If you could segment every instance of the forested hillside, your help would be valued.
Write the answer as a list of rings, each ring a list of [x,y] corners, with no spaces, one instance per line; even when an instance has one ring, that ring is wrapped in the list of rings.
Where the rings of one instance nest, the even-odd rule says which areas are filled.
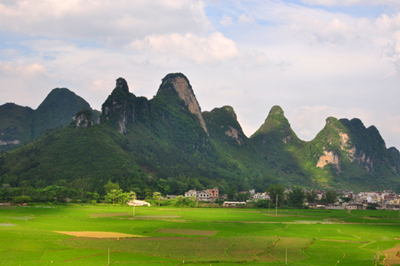
[[[163,194],[182,194],[189,189],[195,188],[199,190],[218,186],[222,194],[231,189],[242,191],[254,188],[260,192],[271,184],[280,183],[289,187],[296,185],[312,188],[335,188],[359,190],[375,188],[395,188],[400,182],[399,168],[400,162],[399,152],[394,148],[387,149],[376,127],[365,128],[360,120],[328,118],[326,125],[313,141],[308,142],[300,140],[292,129],[281,108],[274,105],[262,126],[249,139],[243,132],[232,107],[226,106],[202,113],[189,80],[181,73],[167,75],[162,81],[155,98],[149,99],[132,94],[126,81],[121,78],[117,79],[116,86],[102,106],[100,118],[83,99],[74,97],[70,92],[54,90],[36,111],[8,104],[1,107],[8,112],[13,121],[0,120],[4,133],[12,125],[22,139],[42,134],[43,130],[61,125],[52,133],[47,132],[44,137],[25,146],[0,156],[0,184],[17,187],[23,184],[38,188],[49,186],[81,186],[85,184],[88,191],[104,193],[104,186],[109,182],[118,183],[122,189],[136,191],[140,197],[151,191],[159,191]],[[25,129],[31,120],[31,131]],[[13,140],[12,135],[6,135],[9,141]],[[61,97],[59,93],[68,93]],[[81,108],[71,113],[77,107]]]

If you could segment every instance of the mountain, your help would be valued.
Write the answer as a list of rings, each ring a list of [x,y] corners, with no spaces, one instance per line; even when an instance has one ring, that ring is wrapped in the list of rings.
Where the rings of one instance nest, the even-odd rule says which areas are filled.
[[[335,188],[359,190],[397,187],[400,182],[400,153],[394,148],[387,149],[376,127],[366,128],[359,119],[346,120],[329,117],[325,126],[312,141],[302,141],[295,134],[281,107],[273,106],[262,126],[249,139],[243,132],[233,108],[228,106],[202,112],[189,80],[182,73],[173,73],[163,78],[156,94],[152,99],[137,96],[130,92],[128,84],[123,78],[118,78],[115,87],[102,106],[100,124],[96,124],[96,115],[80,98],[73,97],[66,102],[51,100],[53,96],[43,102],[43,109],[61,113],[53,117],[47,112],[40,112],[40,116],[33,110],[10,105],[21,114],[13,123],[19,123],[22,133],[27,120],[32,119],[33,132],[39,132],[40,126],[34,119],[49,120],[48,125],[57,126],[57,117],[63,118],[68,125],[34,142],[0,157],[0,183],[15,186],[22,180],[28,180],[32,186],[40,186],[65,182],[72,184],[79,179],[89,180],[93,189],[104,194],[104,185],[109,181],[118,182],[123,190],[133,190],[139,193],[158,191],[164,194],[182,194],[189,189],[195,188],[199,190],[216,186],[223,192],[233,188],[240,191],[254,188],[259,191],[274,183],[281,183],[288,186],[297,185],[313,188]],[[71,115],[72,109],[70,102],[75,102],[74,106],[85,109]],[[54,91],[56,100],[60,91]],[[15,140],[11,135],[8,140]],[[76,117],[73,121],[67,118]]]
[[[22,107],[12,103],[6,103],[0,107],[0,151],[9,151],[19,147],[27,142],[35,140],[38,137],[42,137],[50,132],[67,125],[71,122],[78,111],[84,109],[91,109],[89,104],[82,98],[78,96],[73,92],[65,88],[56,88],[51,91],[36,110],[26,107]],[[98,112],[93,110],[94,115],[97,120],[99,116]]]
[[[13,103],[6,103],[0,107],[0,150],[8,150],[15,146],[21,146],[27,140],[31,139],[32,135],[32,122],[34,115],[34,110],[28,107],[19,106]]]
[[[329,117],[323,130],[318,133],[314,140],[310,141],[309,157],[318,168],[323,169],[328,174],[324,179],[332,186],[352,187],[356,185],[369,189],[374,189],[377,187],[385,187],[389,188],[399,182],[399,159],[394,152],[395,148],[387,149],[384,141],[380,135],[379,131],[373,126],[366,128],[359,119],[339,119]]]
[[[284,112],[280,106],[273,106],[270,111],[269,114],[264,123],[250,138],[253,143],[260,150],[263,157],[267,162],[271,169],[275,169],[274,175],[283,183],[292,184],[290,183],[299,184],[303,186],[311,186],[311,181],[302,169],[301,164],[299,160],[301,156],[296,156],[304,150],[305,142],[299,139],[292,129],[288,120],[284,115]]]

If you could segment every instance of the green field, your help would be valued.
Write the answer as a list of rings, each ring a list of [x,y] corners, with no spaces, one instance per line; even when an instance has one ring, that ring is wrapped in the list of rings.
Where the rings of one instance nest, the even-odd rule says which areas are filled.
[[[375,265],[378,249],[380,266],[385,258],[385,264],[391,265],[400,264],[400,257],[395,255],[400,251],[400,225],[399,212],[391,211],[355,211],[349,212],[341,210],[279,210],[276,218],[274,211],[255,209],[189,208],[153,207],[137,207],[135,217],[132,216],[132,207],[104,205],[97,206],[87,205],[61,205],[47,206],[42,205],[25,207],[0,207],[0,265],[107,265],[110,256],[110,264],[137,265],[204,265],[285,265],[287,259],[287,265]],[[143,237],[107,238],[101,232],[123,233]],[[85,233],[90,232],[98,237],[76,236],[68,235],[59,231]]]

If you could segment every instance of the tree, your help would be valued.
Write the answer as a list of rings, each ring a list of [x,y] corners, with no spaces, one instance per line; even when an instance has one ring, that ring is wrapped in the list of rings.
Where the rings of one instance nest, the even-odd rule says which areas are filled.
[[[145,198],[147,199],[151,199],[153,194],[152,190],[149,188],[147,188],[144,190],[145,194]]]
[[[129,193],[127,192],[123,192],[118,195],[118,200],[119,204],[123,204],[127,202],[129,199]]]
[[[110,193],[112,191],[110,190],[116,189],[114,190],[119,190],[120,188],[118,183],[113,183],[109,180],[107,184],[104,186],[106,193]]]
[[[335,190],[327,190],[325,194],[325,201],[328,203],[334,203],[336,201],[338,194]]]
[[[281,206],[284,200],[284,196],[285,186],[280,184],[273,184],[269,186],[266,192],[267,192],[270,197],[272,203],[276,204],[276,197],[278,194],[278,206]]]
[[[237,196],[237,200],[243,202],[245,202],[248,198],[249,200],[249,195],[250,197],[249,193],[238,193]]]
[[[346,202],[347,203],[351,201],[352,199],[348,197],[346,197],[343,195],[341,195],[340,198],[342,202]]]
[[[270,200],[264,199],[259,199],[258,201],[254,203],[254,206],[260,208],[269,208],[270,204]]]
[[[28,196],[17,196],[19,197],[14,197],[14,200],[13,200],[15,204],[20,204],[27,203],[31,201],[31,198]]]
[[[122,193],[122,189],[112,189],[105,197],[106,200],[113,203],[113,207],[115,203],[115,202],[118,198],[121,193]]]
[[[312,203],[316,202],[317,198],[317,194],[315,190],[311,190],[311,191],[306,193],[306,198],[308,203]]]
[[[293,190],[289,192],[287,196],[288,200],[290,206],[297,208],[301,208],[303,206],[304,202],[304,200],[306,196],[302,188],[300,187],[295,186],[291,189]]]
[[[99,198],[100,196],[95,190],[92,195],[93,198],[96,202]]]
[[[237,191],[232,187],[230,187],[227,191],[226,193],[227,195],[228,200],[235,200],[237,196]]]
[[[29,185],[29,182],[27,180],[23,180],[19,182],[19,186],[22,190],[22,196],[25,196],[25,191]]]
[[[50,200],[54,200],[54,198],[55,198],[57,194],[56,189],[54,186],[47,186],[47,187],[43,189],[43,193],[45,198],[45,200],[50,201]]]
[[[159,206],[159,202],[161,198],[161,193],[159,192],[154,192],[153,195],[153,200],[155,200]]]
[[[85,192],[88,191],[91,185],[90,178],[78,178],[73,182],[74,186],[79,192],[81,196],[81,198],[84,198]]]
[[[174,200],[174,205],[177,206],[178,206],[178,207],[183,205],[185,201],[185,197],[182,195],[178,195]]]
[[[2,184],[2,187],[0,189],[0,200],[4,202],[11,200],[12,188],[9,184]]]

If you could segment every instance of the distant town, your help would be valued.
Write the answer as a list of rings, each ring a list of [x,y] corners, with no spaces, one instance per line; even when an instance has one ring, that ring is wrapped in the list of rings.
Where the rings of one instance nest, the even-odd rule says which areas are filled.
[[[316,190],[304,189],[303,191],[305,195],[308,193],[315,193],[315,202],[308,202],[306,198],[304,201],[304,206],[308,208],[340,209],[351,210],[373,209],[380,210],[400,210],[400,195],[391,190],[364,192],[355,193],[350,190],[336,190],[336,197],[335,202],[331,203],[325,202],[323,200],[326,196],[326,190]],[[260,200],[267,200],[272,203],[275,203],[275,200],[270,198],[269,192],[258,192],[256,193],[254,189],[247,191],[239,192],[242,194],[247,194],[246,200],[242,201],[228,201],[227,195],[220,195],[218,188],[216,188],[198,191],[195,189],[190,190],[183,196],[196,198],[197,201],[210,202],[223,201],[223,205],[227,207],[231,206],[244,205],[257,202]],[[177,197],[177,195],[167,195],[162,199],[172,199]],[[288,194],[293,190],[285,188],[284,195]]]

